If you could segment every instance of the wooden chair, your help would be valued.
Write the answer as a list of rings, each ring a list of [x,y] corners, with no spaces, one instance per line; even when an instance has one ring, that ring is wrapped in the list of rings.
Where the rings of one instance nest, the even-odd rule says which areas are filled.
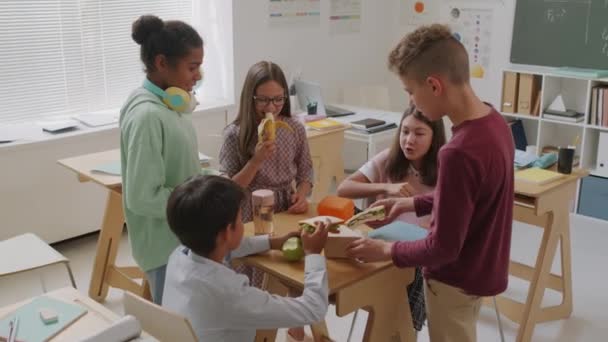
[[[62,264],[66,267],[72,287],[77,288],[71,268],[69,260],[50,246],[36,235],[31,233],[26,233],[6,240],[0,241],[0,269],[0,277],[7,276],[43,268],[57,264]],[[41,279],[44,292],[46,292],[42,278]]]
[[[125,291],[123,301],[125,313],[134,316],[141,324],[143,330],[157,339],[162,342],[169,341],[198,342],[198,340],[191,325],[186,318],[166,310],[160,306],[133,294]]]

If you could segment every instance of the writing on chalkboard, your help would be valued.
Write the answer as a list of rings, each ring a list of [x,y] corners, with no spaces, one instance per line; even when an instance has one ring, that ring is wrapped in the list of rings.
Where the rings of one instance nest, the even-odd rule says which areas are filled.
[[[562,8],[548,8],[546,12],[546,16],[547,20],[551,23],[555,23],[560,21],[565,17],[567,13],[566,9]]]
[[[513,32],[511,55],[511,62],[515,64],[524,64],[608,70],[608,15],[608,0],[517,0]]]
[[[587,8],[586,24],[585,33],[585,44],[589,44],[589,29],[591,16],[591,12],[592,0],[584,1],[583,2],[563,0],[546,0],[549,2],[559,1],[562,4],[556,4],[552,6],[558,6],[553,8],[548,8],[546,12],[546,17],[549,23],[559,23],[563,21],[566,17],[568,11],[563,7],[559,7],[565,4],[570,4],[585,5]],[[608,0],[605,0],[607,4],[608,4]]]
[[[603,41],[603,43],[602,54],[608,57],[608,26],[606,28],[605,26],[601,37]],[[608,0],[606,0],[607,4],[608,6]]]

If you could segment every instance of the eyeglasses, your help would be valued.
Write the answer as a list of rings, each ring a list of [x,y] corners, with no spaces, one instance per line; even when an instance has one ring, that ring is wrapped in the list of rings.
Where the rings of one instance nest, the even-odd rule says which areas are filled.
[[[255,96],[253,97],[257,105],[266,106],[271,102],[276,106],[281,106],[285,103],[286,97],[284,96],[279,96],[272,98],[265,97],[259,96]]]

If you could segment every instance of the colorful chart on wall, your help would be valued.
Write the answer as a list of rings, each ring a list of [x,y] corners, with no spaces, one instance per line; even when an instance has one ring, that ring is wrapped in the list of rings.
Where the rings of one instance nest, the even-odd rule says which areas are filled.
[[[440,16],[440,0],[401,0],[400,12],[401,24],[415,26],[430,24],[438,21]]]
[[[454,35],[465,47],[469,55],[471,77],[476,78],[483,79],[489,70],[491,62],[493,13],[493,9],[471,8],[454,6],[450,6],[442,16],[442,22],[448,24],[454,33]]]
[[[360,32],[361,26],[361,0],[330,0],[330,7],[329,26],[331,34],[336,34],[355,33]]]
[[[268,14],[269,26],[274,27],[296,26],[303,27],[320,27],[320,0],[269,0],[268,7]]]

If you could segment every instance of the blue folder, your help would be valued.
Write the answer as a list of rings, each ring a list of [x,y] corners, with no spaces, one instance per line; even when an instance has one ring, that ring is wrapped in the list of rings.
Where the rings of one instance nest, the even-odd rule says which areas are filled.
[[[4,340],[8,337],[9,327],[9,323],[15,316],[19,316],[19,325],[16,341],[37,342],[47,341],[52,337],[56,335],[85,314],[88,311],[82,306],[44,296],[41,296],[34,299],[30,302],[20,307],[0,320],[0,340]],[[43,308],[47,308],[55,311],[58,315],[58,321],[54,323],[48,324],[42,323],[38,311]]]
[[[396,221],[369,232],[367,237],[389,241],[412,241],[424,239],[428,234],[429,231],[419,226],[401,221]]]

